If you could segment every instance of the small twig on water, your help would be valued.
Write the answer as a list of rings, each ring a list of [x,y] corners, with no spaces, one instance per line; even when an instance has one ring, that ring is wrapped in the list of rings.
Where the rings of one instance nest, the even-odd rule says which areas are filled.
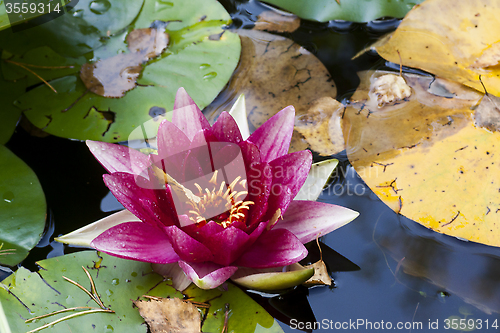
[[[224,324],[221,333],[228,333],[228,328],[229,310],[229,303],[226,303],[225,306],[225,311]]]

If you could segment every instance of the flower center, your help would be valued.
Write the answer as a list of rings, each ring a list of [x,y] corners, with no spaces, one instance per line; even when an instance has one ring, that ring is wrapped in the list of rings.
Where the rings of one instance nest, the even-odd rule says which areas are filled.
[[[255,203],[252,201],[242,201],[248,193],[246,190],[246,180],[241,180],[240,175],[231,182],[228,186],[224,180],[218,187],[217,178],[218,171],[216,169],[209,183],[214,185],[211,190],[207,188],[203,189],[200,185],[194,183],[199,192],[197,196],[201,199],[197,202],[191,200],[187,203],[193,208],[189,212],[189,219],[201,226],[211,220],[221,225],[225,228],[237,221],[245,223],[250,206]],[[243,189],[243,191],[236,191],[235,188],[238,183]]]

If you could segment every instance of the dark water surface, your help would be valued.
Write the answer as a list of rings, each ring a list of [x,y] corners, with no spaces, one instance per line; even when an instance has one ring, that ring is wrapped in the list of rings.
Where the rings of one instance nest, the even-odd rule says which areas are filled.
[[[408,219],[397,215],[383,204],[366,186],[349,165],[344,154],[340,154],[341,164],[328,189],[324,191],[319,200],[345,206],[360,212],[360,216],[355,221],[324,237],[322,241],[358,266],[360,270],[333,272],[335,287],[300,288],[290,294],[272,298],[254,297],[262,302],[270,312],[282,321],[288,321],[286,314],[295,316],[300,321],[317,321],[329,330],[339,328],[369,332],[391,331],[418,332],[446,332],[446,320],[456,318],[457,327],[463,323],[482,332],[500,332],[492,324],[500,324],[500,249],[463,241],[433,232]],[[22,264],[31,270],[36,270],[35,261],[78,250],[51,242],[54,236],[67,233],[110,214],[106,212],[118,208],[112,199],[106,201],[101,210],[101,202],[109,192],[102,182],[104,170],[91,154],[84,143],[54,137],[40,138],[31,136],[19,127],[7,146],[33,169],[39,178],[47,199],[50,221],[46,236]],[[324,24],[303,21],[301,28],[292,34],[284,34],[314,53],[328,68],[338,88],[338,101],[347,98],[358,86],[357,71],[384,66],[384,62],[376,55],[368,54],[354,61],[350,58],[384,33],[397,25],[397,21],[363,24],[336,23]],[[254,1],[244,2],[226,0],[221,1],[234,18],[236,27],[250,27],[263,7]],[[327,260],[330,270],[345,269],[336,259]],[[292,328],[282,324],[285,332],[295,332]],[[297,321],[291,320],[292,327],[299,327]],[[0,270],[0,281],[4,275]],[[398,323],[404,327],[398,329]]]

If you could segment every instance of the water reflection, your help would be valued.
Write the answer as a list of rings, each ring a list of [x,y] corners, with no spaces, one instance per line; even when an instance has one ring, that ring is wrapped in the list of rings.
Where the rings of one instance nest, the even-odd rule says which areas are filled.
[[[360,271],[334,273],[336,289],[318,288],[311,289],[308,298],[317,320],[325,319],[341,322],[360,319],[373,322],[388,321],[395,325],[399,322],[422,322],[422,331],[430,331],[428,324],[438,321],[439,331],[444,329],[444,320],[451,316],[484,321],[488,318],[490,323],[500,318],[500,249],[470,242],[465,242],[455,238],[433,232],[410,220],[394,213],[378,199],[360,179],[351,167],[343,163],[344,171],[331,186],[339,183],[363,187],[363,193],[349,196],[346,190],[339,197],[324,191],[319,200],[342,205],[361,212],[357,220],[322,238],[326,244],[338,251],[361,267]],[[369,327],[361,326],[358,330],[371,331]],[[285,332],[293,332],[289,327],[284,327]]]

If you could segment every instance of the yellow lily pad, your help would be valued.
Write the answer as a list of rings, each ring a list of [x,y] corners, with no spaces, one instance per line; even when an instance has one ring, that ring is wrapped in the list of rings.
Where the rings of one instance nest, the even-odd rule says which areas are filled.
[[[423,3],[414,7],[405,17],[395,32],[380,45],[375,46],[376,51],[385,59],[395,63],[400,63],[398,52],[401,56],[402,64],[411,67],[419,68],[437,75],[463,84],[478,90],[484,91],[480,81],[480,77],[489,93],[500,96],[500,22],[498,18],[500,14],[500,2],[495,0],[476,0],[466,1],[444,0],[428,0]]]
[[[500,192],[500,132],[475,125],[475,112],[484,108],[482,99],[492,105],[490,98],[459,84],[427,76],[407,75],[403,76],[412,91],[411,96],[394,104],[379,106],[376,99],[369,95],[370,85],[386,72],[367,73],[361,75],[361,85],[353,96],[353,101],[344,114],[343,130],[348,158],[360,176],[379,198],[395,211],[435,231],[473,241],[495,246],[500,246]]]

